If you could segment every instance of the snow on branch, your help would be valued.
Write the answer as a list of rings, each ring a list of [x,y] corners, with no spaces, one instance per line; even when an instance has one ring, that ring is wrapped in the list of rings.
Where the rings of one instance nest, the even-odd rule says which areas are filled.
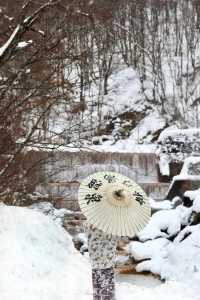
[[[0,48],[0,62],[1,60],[1,59],[5,54],[8,49],[17,35],[18,31],[19,33],[20,25],[17,25],[17,26],[6,43]]]
[[[11,35],[7,41],[4,45],[0,47],[0,66],[1,66],[7,61],[11,58],[14,53],[22,38],[27,31],[31,29],[31,28],[38,18],[43,12],[45,9],[55,5],[59,4],[61,0],[56,0],[58,1],[49,1],[42,5],[31,14],[30,16],[26,17],[16,26]],[[22,8],[22,12],[26,8],[29,3],[29,0]]]

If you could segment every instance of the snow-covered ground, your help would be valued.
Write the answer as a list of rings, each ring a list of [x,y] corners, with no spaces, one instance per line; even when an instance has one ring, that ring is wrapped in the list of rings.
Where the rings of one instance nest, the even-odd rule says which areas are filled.
[[[199,299],[199,294],[200,290],[199,285],[199,274],[187,281],[170,281],[164,284],[157,286],[151,287],[141,286],[137,286],[133,284],[129,283],[123,283],[117,287],[117,300],[125,300],[123,299],[132,300],[188,300],[195,300]]]
[[[79,299],[79,295],[84,295],[87,300],[87,294],[91,292],[90,271],[89,266],[85,258],[75,250],[70,235],[58,224],[49,217],[37,211],[27,208],[11,207],[0,204],[0,264],[1,268],[0,277],[0,299],[5,300],[17,299],[24,300],[50,300]]]
[[[151,143],[149,144],[143,144],[141,145],[135,142],[135,140],[131,138],[127,138],[127,139],[117,141],[114,145],[112,141],[107,141],[103,143],[101,144],[103,145],[93,146],[88,147],[93,150],[106,152],[110,152],[131,153],[155,153],[157,148],[157,146],[156,145]]]
[[[88,259],[77,252],[74,247],[70,236],[63,228],[49,217],[37,211],[28,208],[10,207],[0,203],[0,264],[1,268],[0,277],[0,294],[2,300],[11,300],[15,299],[26,300],[92,300],[91,271]],[[117,300],[131,299],[138,300],[177,300],[195,300],[199,299],[200,286],[199,285],[199,271],[196,269],[188,278],[186,272],[174,280],[170,280],[165,283],[162,283],[153,285],[141,280],[129,281],[117,280]],[[196,248],[196,255],[200,249]],[[165,264],[164,260],[161,264]]]

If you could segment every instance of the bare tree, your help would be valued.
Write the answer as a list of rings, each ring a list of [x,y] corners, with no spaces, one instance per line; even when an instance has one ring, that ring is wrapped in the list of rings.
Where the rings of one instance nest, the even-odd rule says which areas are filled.
[[[21,13],[9,18],[12,22],[9,29],[2,30],[1,38],[3,43],[0,49],[0,130],[1,134],[0,147],[0,162],[1,166],[0,175],[0,193],[3,194],[21,190],[25,188],[27,181],[27,176],[34,167],[42,159],[33,159],[32,163],[23,163],[24,152],[28,146],[34,146],[39,143],[48,146],[48,143],[52,143],[54,138],[69,133],[71,128],[66,128],[59,132],[53,130],[49,127],[50,117],[58,111],[59,107],[59,103],[63,105],[63,110],[70,112],[70,94],[72,90],[72,86],[64,73],[63,65],[66,60],[70,63],[81,58],[75,56],[72,52],[72,44],[67,48],[65,42],[65,30],[61,29],[67,27],[66,20],[70,21],[73,15],[78,13],[76,5],[73,1],[69,3],[65,1],[44,1],[40,3],[31,0],[24,3],[18,0],[17,5],[18,11],[21,7]],[[4,17],[11,12],[11,8],[6,7],[2,8]],[[56,142],[55,147],[60,143]],[[51,21],[56,19],[56,23]]]

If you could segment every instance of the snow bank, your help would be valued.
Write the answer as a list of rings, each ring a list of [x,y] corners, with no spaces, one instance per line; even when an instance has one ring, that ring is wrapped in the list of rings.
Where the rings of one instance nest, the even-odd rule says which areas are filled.
[[[91,149],[98,151],[106,152],[110,152],[117,153],[115,152],[126,153],[151,153],[151,154],[156,152],[157,146],[154,144],[137,144],[136,141],[131,138],[129,138],[121,140],[117,141],[114,145],[112,141],[107,141],[103,143],[101,144],[103,145],[94,146],[90,146],[90,150]]]
[[[132,257],[139,262],[136,268],[137,272],[149,271],[155,274],[159,274],[161,278],[169,280],[188,280],[194,277],[197,272],[199,275],[200,267],[200,224],[189,226],[193,212],[200,213],[200,189],[196,191],[189,191],[185,194],[193,200],[193,206],[189,208],[180,205],[173,209],[164,210],[156,212],[152,217],[149,223],[139,235],[140,242],[131,242],[128,248],[128,251]],[[182,225],[186,227],[182,230]],[[175,237],[173,241],[173,236]]]
[[[33,210],[27,208],[11,207],[1,204],[0,209],[0,264],[1,268],[0,279],[0,291],[1,299],[6,300],[16,299],[25,300],[64,300],[68,299],[73,300],[78,299],[81,294],[86,295],[91,292],[91,286],[88,262],[74,248],[70,235],[59,225],[54,222],[51,218]]]
[[[1,268],[0,279],[0,291],[1,299],[6,300],[16,299],[25,300],[92,300],[92,296],[91,281],[89,272],[88,261],[75,250],[72,243],[71,238],[61,226],[57,224],[49,217],[37,211],[27,208],[9,207],[0,203],[0,264]],[[146,264],[150,262],[149,269],[160,270],[160,274],[164,277],[176,278],[185,277],[183,281],[172,281],[152,287],[147,286],[143,281],[139,286],[136,281],[131,283],[127,282],[118,282],[116,288],[117,296],[117,300],[131,299],[138,300],[169,300],[182,300],[199,299],[199,278],[200,254],[199,250],[200,244],[200,230],[199,225],[187,227],[185,234],[191,232],[191,236],[184,240],[184,235],[178,235],[176,240],[173,244],[164,238],[159,239],[145,243],[148,247],[142,249],[139,242],[133,251],[138,254],[138,258],[146,256],[151,257],[151,261],[146,261]]]
[[[73,213],[71,212],[73,211],[64,208],[58,209],[54,207],[52,203],[43,201],[44,202],[41,202],[35,203],[29,206],[29,208],[34,209],[34,210],[42,213],[49,216],[49,217],[57,223],[61,225],[63,225],[65,215]]]
[[[159,274],[162,279],[173,280],[186,280],[193,276],[196,273],[200,271],[200,225],[194,226],[188,226],[175,238],[174,243],[164,238],[155,239],[155,240],[144,243],[138,242],[131,242],[129,246],[129,253],[137,260],[144,260],[138,264],[136,268],[138,272],[146,271],[150,271],[155,274]]]
[[[144,241],[154,239],[160,237],[168,237],[176,235],[180,230],[181,229],[181,225],[185,225],[187,224],[190,217],[191,216],[192,208],[187,208],[182,206],[178,206],[176,209],[172,209],[159,211],[153,214],[153,215],[146,227],[138,234],[139,240]]]
[[[154,256],[158,256],[156,255],[161,252],[161,251],[166,245],[170,243],[171,242],[164,238],[159,238],[151,241],[147,241],[145,244],[145,247],[143,246],[144,244],[140,242],[135,241],[131,242],[128,246],[128,252],[133,256],[135,260],[139,261],[144,259],[144,257],[147,258],[153,258]]]
[[[155,199],[149,198],[149,202],[152,209],[156,211],[157,210],[165,210],[172,209],[174,205],[173,202],[168,200],[157,201],[153,200]]]
[[[134,284],[134,279],[132,284],[123,282],[117,288],[117,300],[125,300],[123,299],[132,300],[188,300],[199,300],[199,275],[198,273],[192,276],[192,278],[187,280],[187,282],[183,281],[181,282],[171,281],[164,284],[153,287],[147,287],[143,282],[138,286],[136,282]]]

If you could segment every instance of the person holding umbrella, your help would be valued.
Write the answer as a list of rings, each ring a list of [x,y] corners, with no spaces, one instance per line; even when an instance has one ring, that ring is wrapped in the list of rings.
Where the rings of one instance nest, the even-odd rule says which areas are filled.
[[[84,179],[79,188],[78,196],[80,208],[87,219],[88,227],[88,249],[92,268],[93,300],[115,300],[115,290],[114,269],[116,249],[118,239],[123,236],[133,237],[145,226],[150,218],[151,212],[150,206],[146,195],[139,185],[127,177],[121,174],[113,172],[97,172]]]

